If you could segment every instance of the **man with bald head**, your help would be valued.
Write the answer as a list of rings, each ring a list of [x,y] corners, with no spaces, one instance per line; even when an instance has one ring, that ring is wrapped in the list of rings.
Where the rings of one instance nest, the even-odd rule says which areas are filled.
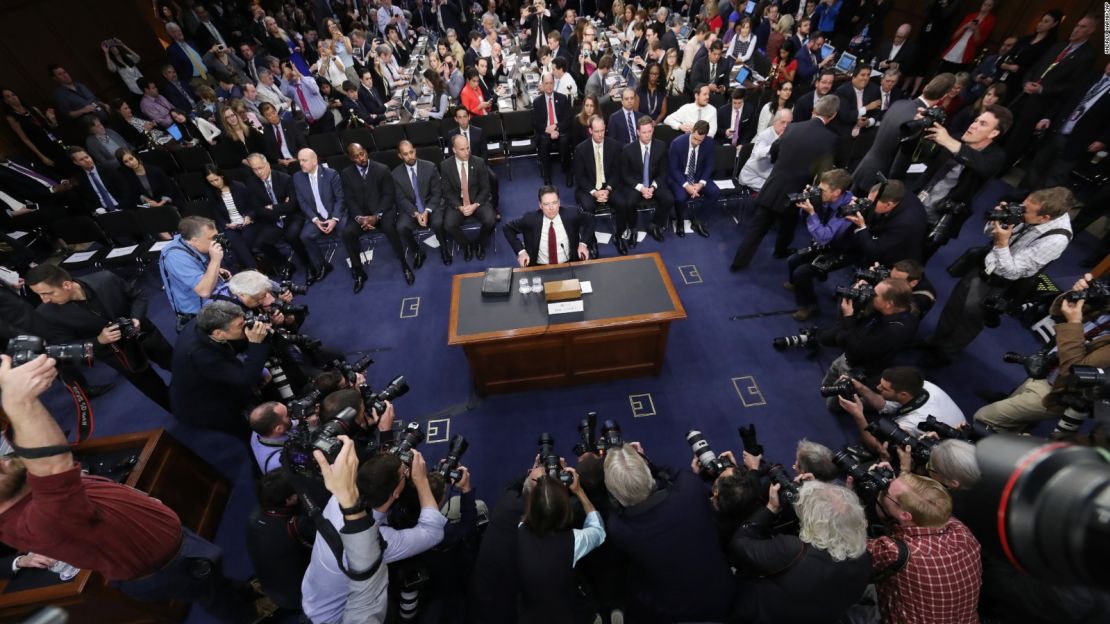
[[[457,243],[463,251],[465,261],[469,261],[476,255],[479,261],[485,259],[485,248],[496,222],[496,214],[491,205],[487,166],[483,160],[471,154],[469,143],[462,135],[452,137],[452,156],[440,163],[440,172],[442,179],[442,204],[444,229]],[[472,243],[461,228],[467,218],[475,218],[481,225],[479,237]]]
[[[359,239],[363,233],[383,232],[400,261],[404,278],[410,286],[416,278],[408,265],[397,232],[397,208],[395,202],[395,188],[389,169],[384,165],[370,160],[366,149],[358,143],[351,143],[346,150],[351,163],[340,175],[342,184],[347,221],[342,233],[342,239],[349,258],[358,258],[360,252]],[[355,282],[354,293],[360,292],[367,277],[360,263],[352,263],[352,275]]]
[[[418,270],[423,264],[427,256],[418,243],[413,233],[416,229],[426,227],[432,230],[438,242],[442,259],[446,266],[453,262],[444,231],[444,212],[439,171],[433,162],[417,158],[415,148],[411,142],[404,140],[398,145],[398,154],[402,162],[392,172],[396,195],[398,218],[398,234],[404,245],[414,252],[414,265]]]
[[[915,49],[914,42],[909,39],[913,28],[908,23],[904,23],[898,27],[893,38],[882,43],[877,50],[876,58],[879,62],[878,69],[885,72],[889,69],[898,68],[905,69],[912,63]]]
[[[306,218],[300,237],[304,243],[310,260],[309,273],[306,283],[311,284],[323,279],[334,269],[319,250],[320,239],[334,240],[339,238],[346,221],[343,189],[339,174],[320,165],[316,153],[311,149],[305,148],[298,151],[297,156],[300,169],[293,177],[294,192],[297,202]],[[352,266],[360,266],[360,259],[357,255],[350,258]]]

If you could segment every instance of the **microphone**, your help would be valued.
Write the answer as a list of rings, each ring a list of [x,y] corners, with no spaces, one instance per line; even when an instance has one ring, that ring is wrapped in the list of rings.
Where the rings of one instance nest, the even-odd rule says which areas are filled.
[[[559,243],[568,258],[568,264],[572,271],[572,279],[577,279],[575,265],[574,260],[567,250],[566,243]]]

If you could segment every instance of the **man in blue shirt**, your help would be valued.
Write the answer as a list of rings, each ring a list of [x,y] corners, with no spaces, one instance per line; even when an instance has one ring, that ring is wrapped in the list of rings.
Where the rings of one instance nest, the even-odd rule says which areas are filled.
[[[803,321],[818,313],[817,298],[814,282],[815,278],[827,276],[828,269],[844,265],[839,263],[830,266],[826,263],[844,252],[846,236],[853,224],[839,214],[839,210],[853,199],[851,193],[847,191],[853,181],[851,176],[845,169],[832,169],[821,175],[819,185],[821,196],[821,205],[813,206],[808,199],[795,205],[805,214],[805,224],[815,244],[792,255],[788,261],[789,280],[784,286],[794,291],[796,302],[799,308],[793,315],[794,320]]]
[[[192,216],[182,219],[178,226],[178,234],[162,250],[160,256],[160,269],[166,292],[173,310],[178,318],[178,330],[199,312],[204,301],[220,288],[224,280],[230,279],[230,272],[220,267],[225,251],[221,245],[213,240],[217,232],[214,221],[203,217]]]

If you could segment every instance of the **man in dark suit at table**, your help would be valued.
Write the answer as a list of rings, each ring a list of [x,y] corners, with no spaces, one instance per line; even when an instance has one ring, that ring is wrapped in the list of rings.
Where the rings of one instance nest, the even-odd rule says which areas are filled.
[[[758,106],[746,102],[746,90],[742,88],[734,88],[731,93],[730,102],[724,104],[717,108],[717,134],[714,138],[718,141],[738,147],[751,142],[755,135],[758,123]]]
[[[613,187],[619,180],[620,143],[607,137],[605,121],[601,116],[594,114],[589,121],[590,138],[576,146],[573,160],[576,202],[582,207],[587,223],[587,236],[585,240],[593,258],[598,256],[595,232],[595,215],[598,209],[608,206],[612,217],[616,234],[623,231],[628,218],[623,209],[618,206]],[[615,235],[611,241],[622,256],[628,253],[627,245],[622,237]]]
[[[247,161],[254,175],[245,176],[244,182],[254,204],[259,207],[254,216],[261,223],[274,225],[281,238],[290,246],[307,271],[311,273],[312,267],[305,245],[300,236],[304,223],[304,218],[296,203],[291,175],[283,171],[273,169],[264,155],[255,153],[248,156]],[[292,275],[293,267],[291,263],[286,266],[285,275]],[[257,245],[276,242],[276,239],[269,241],[256,240]],[[267,228],[266,232],[273,233],[275,228]]]
[[[398,214],[398,234],[403,244],[414,253],[414,268],[420,269],[426,259],[426,254],[420,247],[414,235],[416,229],[422,227],[430,228],[436,237],[444,264],[451,265],[452,257],[444,229],[444,210],[442,204],[441,179],[437,166],[429,161],[417,159],[415,148],[410,141],[402,140],[397,149],[402,163],[393,169],[392,174],[395,189]]]
[[[570,163],[569,159],[570,125],[571,114],[569,100],[564,94],[554,92],[554,79],[551,73],[544,73],[541,79],[540,93],[532,102],[532,124],[535,134],[543,181],[544,185],[551,185],[551,170],[550,153],[553,146],[557,146],[563,172],[568,186],[571,186]]]
[[[299,171],[292,176],[296,200],[307,220],[302,228],[300,236],[305,245],[310,261],[309,274],[305,283],[311,284],[320,281],[333,271],[333,267],[324,257],[319,247],[320,240],[334,240],[339,238],[346,221],[343,189],[339,174],[319,165],[317,155],[312,149],[304,148],[298,152]],[[362,260],[357,255],[349,259],[353,268]]]
[[[349,258],[356,258],[360,256],[359,238],[364,232],[378,231],[383,232],[402,267],[402,273],[407,284],[413,285],[415,277],[407,262],[397,229],[397,205],[395,201],[395,188],[391,172],[385,165],[370,160],[367,151],[359,143],[350,143],[347,148],[347,154],[352,163],[339,174],[342,182],[347,220],[341,236]],[[361,263],[352,262],[352,274],[355,281],[354,293],[360,292],[367,278]]]
[[[674,201],[673,196],[667,184],[666,145],[661,141],[653,138],[654,125],[651,117],[644,115],[637,118],[637,141],[624,147],[621,152],[620,169],[620,184],[617,188],[618,205],[624,208],[626,216],[622,224],[630,228],[629,246],[634,248],[637,243],[637,206],[647,203],[654,203],[654,216],[648,232],[656,241],[663,242],[663,231],[669,220]],[[613,234],[620,237],[623,230]]]
[[[479,158],[471,155],[469,144],[463,136],[455,136],[452,140],[453,156],[439,164],[443,185],[442,205],[444,212],[444,229],[463,249],[464,259],[469,262],[475,255],[480,261],[485,259],[485,248],[496,224],[496,214],[491,205],[487,165]],[[471,243],[462,228],[464,219],[475,217],[482,226],[477,240]]]
[[[517,257],[519,266],[554,264],[588,259],[589,253],[585,239],[588,235],[586,221],[580,212],[571,207],[561,207],[557,189],[550,185],[544,185],[538,190],[539,210],[529,212],[505,225],[505,236]]]
[[[836,72],[831,69],[827,69],[821,71],[814,86],[814,89],[796,98],[793,110],[793,123],[798,123],[802,121],[806,121],[811,118],[814,105],[817,100],[824,96],[833,93]]]
[[[692,230],[700,236],[709,237],[708,231],[697,217],[697,209],[715,205],[720,193],[712,178],[715,158],[716,142],[708,136],[709,124],[704,120],[695,122],[692,132],[680,135],[674,139],[669,148],[668,182],[673,193],[676,217],[675,224],[676,236],[685,237],[684,219],[689,216]],[[690,214],[685,214],[688,207]]]
[[[372,125],[376,125],[386,120],[389,116],[386,109],[385,103],[375,89],[374,80],[374,74],[368,69],[364,69],[361,75],[357,93],[357,97],[358,101],[369,114],[365,121]]]
[[[295,121],[281,119],[277,109],[271,103],[262,103],[260,109],[265,121],[262,132],[265,142],[267,159],[289,170],[293,170],[297,165],[297,155],[300,150],[308,147],[303,131]]]
[[[836,116],[840,105],[839,97],[828,95],[819,99],[814,108],[813,118],[804,122],[792,123],[770,149],[770,157],[774,167],[756,200],[756,213],[746,230],[730,267],[735,272],[748,267],[760,243],[775,221],[780,223],[774,251],[775,258],[785,258],[790,255],[790,247],[798,218],[798,210],[787,199],[787,194],[798,192],[813,181],[817,175],[830,168],[836,144],[836,135],[828,126]]]
[[[451,129],[447,134],[448,144],[457,135],[463,135],[471,147],[471,155],[478,157],[488,164],[488,146],[482,128],[470,124],[471,114],[464,106],[458,106],[453,115],[458,126]],[[490,186],[491,203],[496,213],[500,215],[499,194],[499,181],[498,177],[491,167],[487,166]]]

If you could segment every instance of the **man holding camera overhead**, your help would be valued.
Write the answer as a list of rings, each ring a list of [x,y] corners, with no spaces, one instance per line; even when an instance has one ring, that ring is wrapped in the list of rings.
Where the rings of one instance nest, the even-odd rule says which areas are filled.
[[[129,285],[113,273],[100,271],[75,280],[64,268],[49,264],[40,264],[27,272],[26,285],[41,298],[43,303],[37,310],[47,330],[43,338],[52,343],[86,341],[94,343],[94,358],[118,371],[146,396],[166,410],[170,410],[169,392],[166,384],[151,366],[151,359],[166,371],[171,370],[173,348],[146,315],[147,301],[140,288]]]
[[[989,299],[1011,303],[1021,302],[1035,287],[1036,276],[1043,268],[1063,253],[1072,237],[1068,212],[1077,203],[1070,189],[1061,186],[1032,192],[1020,206],[1001,204],[990,213],[983,231],[994,239],[988,247],[970,249],[949,268],[950,274],[962,276],[945,306],[933,336],[928,340],[931,351],[927,364],[935,366],[945,366],[976,337],[983,328],[986,316],[984,306]]]

